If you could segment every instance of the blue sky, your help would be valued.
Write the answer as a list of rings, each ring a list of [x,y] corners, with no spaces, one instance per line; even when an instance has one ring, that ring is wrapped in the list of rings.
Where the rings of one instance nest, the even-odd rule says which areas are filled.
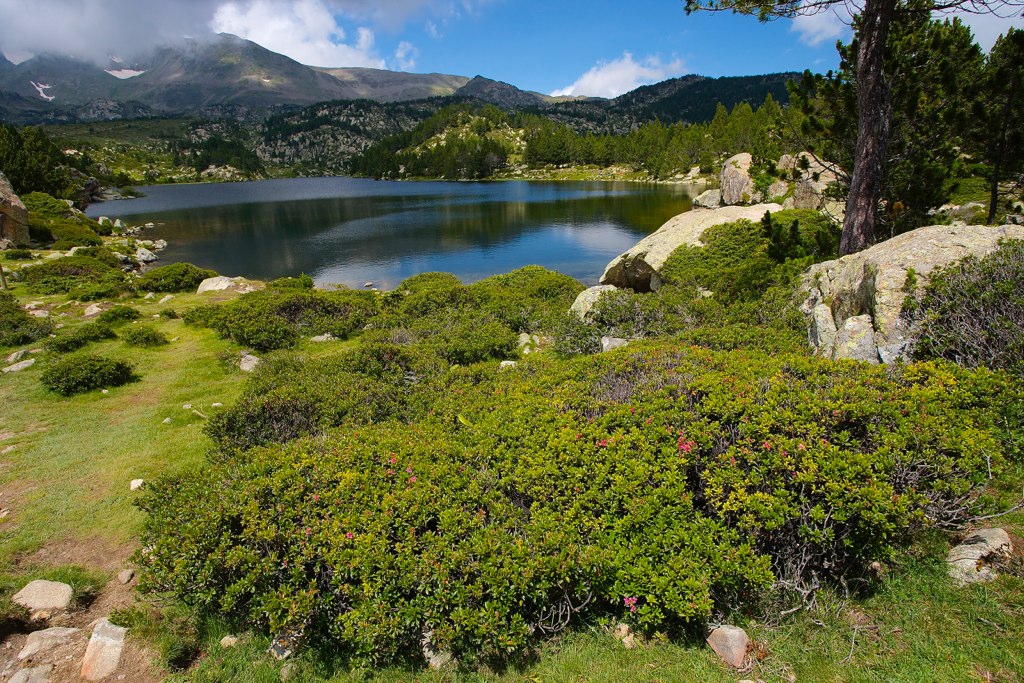
[[[757,74],[808,68],[824,71],[836,65],[835,39],[848,39],[848,30],[838,15],[830,14],[767,23],[727,13],[685,15],[682,0],[592,0],[586,3],[551,0],[174,0],[0,0],[0,49],[16,60],[51,49],[105,61],[110,54],[126,57],[156,45],[215,31],[235,33],[306,64],[331,67],[368,66],[400,70],[486,76],[545,93],[613,96],[643,84],[691,73],[713,76]],[[968,19],[983,47],[989,47],[997,35],[1011,25],[1024,26],[1024,22],[985,16]]]

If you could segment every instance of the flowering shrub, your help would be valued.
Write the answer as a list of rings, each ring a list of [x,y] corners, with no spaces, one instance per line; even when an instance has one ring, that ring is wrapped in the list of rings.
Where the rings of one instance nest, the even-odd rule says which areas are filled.
[[[490,364],[436,371],[400,347],[382,345],[327,361],[335,365],[283,365],[255,375],[245,404],[258,407],[258,396],[287,391],[296,400],[309,396],[315,375],[342,377],[329,400],[313,401],[321,410],[370,377],[389,386],[382,398],[411,400],[400,423],[388,404],[379,416],[358,415],[363,396],[320,426],[341,425],[314,438],[240,452],[226,451],[203,469],[148,486],[140,505],[148,514],[139,561],[144,589],[172,594],[202,609],[221,612],[273,632],[303,633],[356,660],[377,662],[416,657],[423,633],[461,657],[508,656],[581,615],[622,616],[641,628],[672,631],[739,605],[751,605],[771,584],[860,574],[872,560],[888,558],[928,525],[960,523],[970,514],[991,466],[996,473],[1004,466],[1003,438],[1020,424],[1007,424],[1005,406],[1021,402],[1019,391],[1002,375],[936,363],[887,368],[760,351],[720,352],[663,341],[638,343],[614,353],[569,360],[530,356],[513,372],[499,372]],[[414,391],[395,380],[416,376]]]

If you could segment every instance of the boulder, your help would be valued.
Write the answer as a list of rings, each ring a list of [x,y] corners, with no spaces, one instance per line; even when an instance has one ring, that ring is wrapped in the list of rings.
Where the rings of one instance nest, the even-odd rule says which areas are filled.
[[[224,276],[211,277],[202,281],[197,289],[197,293],[213,292],[218,291],[234,291],[244,293],[255,291],[260,288],[259,284],[248,281],[244,278],[240,277],[231,278]]]
[[[117,579],[122,585],[126,585],[132,581],[135,575],[134,570],[129,568],[121,571],[117,574]]]
[[[166,304],[174,298],[174,295],[170,294],[168,294],[161,298],[157,303],[160,305]]]
[[[421,642],[423,655],[429,666],[433,670],[439,670],[447,667],[455,661],[451,652],[439,649],[433,640],[433,631],[425,631],[422,637]]]
[[[71,602],[73,591],[71,586],[65,583],[43,580],[33,580],[12,597],[13,602],[24,607],[32,612],[44,612],[65,610]]]
[[[884,363],[906,358],[909,346],[913,340],[913,331],[901,313],[907,293],[904,289],[908,270],[912,267],[917,275],[918,294],[924,288],[933,269],[947,266],[971,255],[982,257],[994,251],[1002,239],[1024,239],[1024,226],[987,226],[941,225],[925,227],[897,236],[861,252],[812,266],[802,277],[802,311],[808,324],[808,340],[817,355],[829,358],[876,358]],[[875,353],[867,351],[867,344],[875,345]],[[866,324],[869,319],[871,331],[869,335]],[[830,330],[829,315],[835,328]],[[858,318],[848,326],[847,321]]]
[[[244,372],[253,372],[260,363],[262,361],[257,357],[248,353],[243,353],[240,360],[239,365],[240,370]]]
[[[145,485],[145,480],[140,478],[141,479],[134,479],[130,481],[130,491],[134,492],[142,489]]]
[[[326,333],[324,334],[310,337],[309,341],[312,342],[319,343],[336,341],[336,338],[330,333]]]
[[[752,156],[745,152],[733,156],[726,160],[720,174],[721,202],[726,205],[750,204],[755,194],[754,184],[749,172],[752,165]]]
[[[46,664],[40,666],[24,669],[17,672],[9,679],[8,683],[51,683],[50,675],[53,669],[53,664]]]
[[[592,308],[605,294],[617,291],[618,287],[611,285],[600,285],[586,289],[579,294],[570,308],[570,312],[574,313],[580,320],[586,320]]]
[[[638,646],[635,634],[631,627],[627,624],[623,623],[618,623],[615,628],[613,634],[616,639],[621,642],[626,649],[636,649]]]
[[[715,653],[725,662],[731,666],[738,669],[743,667],[750,641],[749,637],[742,628],[726,625],[722,625],[712,630],[706,641]]]
[[[789,191],[789,183],[783,180],[775,180],[768,190],[766,199],[772,201],[777,200],[785,196]]]
[[[85,653],[80,674],[82,678],[88,681],[97,681],[113,673],[118,667],[123,649],[127,628],[115,626],[105,618],[99,620],[94,629]]]
[[[78,634],[80,630],[76,628],[54,627],[33,632],[28,635],[24,646],[17,656],[20,661],[49,651],[61,645],[74,635]]]
[[[765,213],[779,211],[782,207],[777,204],[762,204],[747,207],[729,206],[712,210],[697,209],[677,215],[668,221],[652,234],[647,236],[628,251],[617,257],[608,264],[601,278],[601,284],[633,289],[639,292],[646,292],[658,289],[661,285],[660,270],[674,250],[683,245],[702,246],[700,239],[705,230],[710,227],[743,219],[759,222]]]
[[[225,635],[219,642],[220,646],[225,649],[235,647],[239,642],[239,637],[232,635]]]
[[[502,360],[499,364],[499,370],[512,369],[517,368],[517,362],[510,360]]]
[[[10,364],[16,363],[24,359],[28,352],[24,349],[22,349],[12,353],[7,357],[6,362]]]
[[[540,336],[523,332],[518,336],[518,346],[520,351],[524,356],[540,350],[543,342]]]
[[[996,574],[992,569],[991,564],[1001,559],[1009,557],[1013,550],[1011,541],[1006,531],[999,528],[977,530],[972,533],[960,544],[951,549],[947,555],[948,573],[955,583],[961,586],[972,583],[990,581],[996,579]]]
[[[30,241],[27,209],[16,193],[4,174],[0,171],[0,240],[7,240],[16,245],[27,245]]]
[[[19,372],[32,366],[35,364],[35,359],[30,358],[30,359],[19,361],[2,369],[3,374]]]
[[[152,263],[158,260],[158,258],[153,252],[148,249],[143,247],[136,248],[135,259],[141,263]]]
[[[83,317],[90,318],[95,317],[107,310],[113,307],[113,304],[106,302],[90,304],[83,312]]]
[[[720,206],[722,202],[722,192],[718,189],[709,189],[697,196],[693,201],[693,206],[712,209]]]
[[[627,339],[614,337],[608,337],[606,336],[601,338],[601,352],[603,353],[627,346],[631,341]]]

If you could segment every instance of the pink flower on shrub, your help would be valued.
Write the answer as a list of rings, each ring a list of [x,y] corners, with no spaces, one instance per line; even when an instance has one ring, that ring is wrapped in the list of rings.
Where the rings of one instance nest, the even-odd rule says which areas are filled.
[[[347,532],[346,535],[346,539],[351,540],[354,538],[354,533],[352,532]]]
[[[773,447],[769,441],[764,441],[766,442],[763,442],[762,446],[764,450],[769,450]]]
[[[598,446],[602,447],[606,447],[608,443],[607,439],[602,439],[598,442]]]
[[[411,476],[409,480],[410,483],[414,483],[417,481],[417,477],[415,476]]]
[[[318,494],[313,494],[312,499],[314,502],[318,502],[320,498]]]
[[[678,440],[677,445],[678,449],[685,453],[689,453],[693,450],[696,445],[695,441],[689,440],[685,440],[682,436]]]
[[[624,598],[624,603],[626,607],[628,607],[630,612],[633,613],[637,611],[637,598],[628,596]]]
[[[413,470],[412,470],[411,466],[408,466],[405,471],[407,472],[405,473],[411,474]]]

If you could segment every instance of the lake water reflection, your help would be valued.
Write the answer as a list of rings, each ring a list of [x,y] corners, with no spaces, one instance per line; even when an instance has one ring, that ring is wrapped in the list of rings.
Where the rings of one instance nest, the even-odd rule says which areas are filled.
[[[227,274],[266,279],[306,272],[320,284],[337,283],[360,287],[368,280],[383,288],[393,287],[406,277],[425,271],[451,271],[467,283],[534,263],[595,285],[606,263],[674,215],[690,209],[694,186],[571,182],[495,182],[487,183],[387,182],[346,178],[307,178],[236,183],[145,187],[146,198],[91,205],[90,216],[125,217],[130,224],[158,223],[142,235],[148,239],[166,239],[170,246],[160,254],[162,263],[186,261]]]

